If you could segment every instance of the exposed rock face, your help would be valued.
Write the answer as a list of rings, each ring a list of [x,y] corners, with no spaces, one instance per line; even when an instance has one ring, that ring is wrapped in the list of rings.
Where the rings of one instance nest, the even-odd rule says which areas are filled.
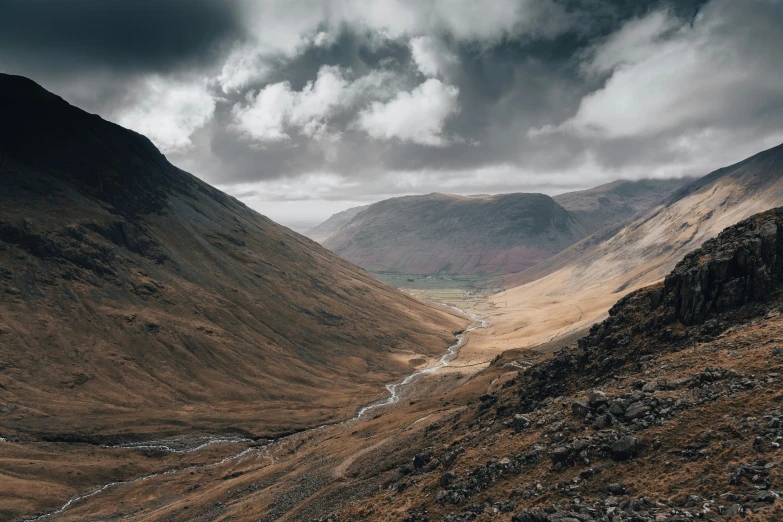
[[[662,283],[633,292],[620,299],[609,311],[609,318],[591,328],[588,335],[579,341],[577,350],[563,350],[547,363],[532,368],[525,377],[528,386],[521,398],[527,411],[543,398],[555,396],[574,384],[569,379],[586,379],[594,375],[602,375],[631,360],[667,349],[687,336],[697,339],[710,339],[719,327],[716,321],[709,320],[714,314],[725,313],[755,303],[761,303],[779,293],[783,275],[783,256],[779,255],[783,242],[779,239],[783,231],[783,207],[756,215],[729,228],[683,259]],[[644,404],[611,404],[611,412],[628,419],[640,418],[647,414],[648,406]],[[574,414],[582,417],[585,413],[583,403],[574,403]],[[659,388],[661,383],[645,383],[646,391],[651,392]],[[702,325],[685,333],[685,327]]]
[[[713,312],[722,312],[749,302],[763,300],[776,290],[783,276],[783,243],[780,239],[783,226],[783,210],[777,209],[749,219],[722,232],[717,238],[705,242],[700,249],[686,256],[665,279],[662,298],[666,307],[685,325],[702,324]]]

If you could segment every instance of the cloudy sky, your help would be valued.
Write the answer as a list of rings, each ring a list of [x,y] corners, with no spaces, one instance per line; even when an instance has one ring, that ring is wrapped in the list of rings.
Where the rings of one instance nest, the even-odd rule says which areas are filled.
[[[615,179],[702,175],[783,141],[783,0],[69,0],[0,0],[0,71],[28,76],[76,105],[149,136],[171,161],[281,222],[316,221],[345,208],[398,195],[438,191],[463,194],[526,191],[555,193],[592,186]]]

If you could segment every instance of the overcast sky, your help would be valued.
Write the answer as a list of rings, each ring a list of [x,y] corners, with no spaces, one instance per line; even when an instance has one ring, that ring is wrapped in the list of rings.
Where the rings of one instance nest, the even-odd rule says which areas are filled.
[[[149,136],[171,161],[279,221],[319,221],[344,208],[398,195],[439,191],[460,194],[534,191],[552,194],[592,186],[619,178],[700,176],[783,141],[783,0],[69,0],[0,0],[0,70],[30,77],[80,107]]]

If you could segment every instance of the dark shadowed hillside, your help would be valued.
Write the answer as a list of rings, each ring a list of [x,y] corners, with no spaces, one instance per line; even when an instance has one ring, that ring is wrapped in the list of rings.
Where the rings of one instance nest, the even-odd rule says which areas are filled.
[[[357,265],[372,271],[388,271],[413,274],[485,274],[510,273],[532,266],[582,239],[586,234],[581,225],[566,211],[549,197],[541,194],[510,194],[468,197],[439,194],[388,199],[372,205],[357,215],[336,234],[323,243],[329,248]]]
[[[410,370],[406,359],[442,353],[464,322],[426,306],[386,286],[315,243],[280,226],[169,163],[147,138],[79,110],[25,78],[0,75],[0,296],[0,408],[0,436],[62,440],[96,440],[108,436],[130,439],[149,433],[180,433],[186,430],[273,433],[345,416],[385,393],[384,383]]]

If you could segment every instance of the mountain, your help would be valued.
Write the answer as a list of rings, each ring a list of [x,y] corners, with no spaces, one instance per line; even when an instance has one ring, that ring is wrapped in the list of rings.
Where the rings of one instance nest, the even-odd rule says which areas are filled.
[[[40,440],[133,440],[155,434],[235,432],[259,435],[280,432],[352,415],[358,407],[386,394],[385,383],[411,371],[408,361],[442,354],[465,322],[386,286],[310,240],[275,223],[169,163],[147,138],[77,109],[26,78],[0,74],[0,292],[0,412],[0,437]]]
[[[498,283],[507,290],[497,297],[509,311],[519,309],[519,313],[508,313],[494,322],[495,342],[501,345],[508,343],[520,346],[533,346],[579,334],[604,315],[614,302],[628,292],[662,279],[684,255],[692,251],[727,227],[757,213],[783,204],[783,144],[728,167],[720,169],[679,189],[663,203],[628,223],[614,225],[598,232],[530,269],[504,278]]]
[[[305,232],[307,236],[325,245],[368,270],[417,274],[450,273],[510,273],[544,260],[583,233],[591,234],[608,226],[627,221],[661,203],[666,197],[692,180],[680,179],[627,181],[620,180],[587,190],[562,194],[551,198],[575,218],[576,224],[570,218],[568,225],[555,223],[554,230],[542,231],[547,227],[542,221],[534,223],[548,212],[553,212],[553,222],[564,219],[562,211],[539,195],[526,194],[462,197],[439,194],[392,199],[380,207],[369,206],[355,207],[334,215],[321,224]],[[453,248],[465,240],[460,231],[454,229],[453,224],[461,226],[463,222],[470,227],[467,236],[480,235],[487,236],[484,241],[473,241],[469,248]],[[519,236],[513,236],[514,219],[520,219]],[[357,215],[371,207],[374,211],[352,223]],[[433,237],[437,237],[441,244],[431,251]],[[520,208],[528,203],[532,208],[525,214]],[[440,211],[447,212],[447,216],[440,218],[435,215]],[[549,239],[534,238],[547,234]],[[350,223],[349,230],[341,230]],[[481,234],[475,231],[483,227]]]
[[[163,475],[109,487],[57,514],[58,520],[214,520],[320,522],[399,520],[405,522],[443,521],[554,522],[732,520],[779,521],[783,508],[780,500],[781,468],[783,352],[779,342],[783,328],[783,207],[755,216],[728,229],[681,260],[663,282],[630,293],[613,306],[607,319],[592,327],[586,336],[553,354],[515,348],[493,359],[489,366],[444,393],[421,394],[361,422],[329,426],[286,437],[263,447],[238,448],[238,458],[180,467]],[[28,456],[12,470],[27,470]]]
[[[281,221],[278,223],[302,235],[306,235],[305,232],[317,225],[317,221]]]
[[[435,193],[423,196],[411,196],[389,199],[374,204],[358,214],[324,243],[326,247],[367,270],[415,274],[491,274],[515,272],[533,266],[585,237],[586,233],[578,221],[551,198],[541,194],[506,194],[490,196],[460,196]]]
[[[353,219],[356,215],[369,207],[369,205],[353,207],[333,215],[325,221],[316,226],[304,231],[303,234],[317,242],[322,244],[331,237],[335,235],[343,226]]]
[[[637,215],[645,212],[658,205],[678,189],[694,181],[691,177],[679,179],[663,179],[659,180],[647,179],[635,181],[619,180],[590,189],[562,194],[553,197],[554,200],[578,219],[588,233],[593,233],[612,225],[628,221]]]
[[[783,325],[783,207],[755,216],[728,229],[680,261],[664,281],[621,298],[604,322],[595,325],[580,342],[547,358],[524,352],[508,353],[475,379],[470,403],[435,420],[393,446],[380,447],[353,467],[355,484],[366,484],[386,468],[384,489],[339,510],[334,520],[387,520],[403,509],[409,520],[492,520],[519,522],[625,520],[648,522],[663,520],[780,520],[783,507],[779,499],[779,441],[783,433],[783,414],[780,407],[783,351],[777,344]],[[521,354],[533,364],[509,366]],[[456,392],[440,399],[457,400]]]

